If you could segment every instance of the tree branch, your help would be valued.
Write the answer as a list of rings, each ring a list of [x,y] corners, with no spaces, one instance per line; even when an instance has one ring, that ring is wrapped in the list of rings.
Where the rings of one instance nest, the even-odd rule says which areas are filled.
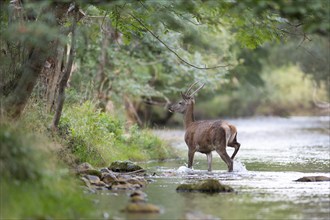
[[[154,37],[162,44],[171,52],[182,62],[187,65],[197,69],[203,70],[207,70],[220,68],[224,68],[230,66],[231,66],[231,64],[223,65],[214,66],[210,67],[200,67],[190,63],[189,62],[185,60],[172,49],[163,41],[153,32],[138,18],[133,15],[134,14],[129,13],[130,16],[134,19],[148,32]]]

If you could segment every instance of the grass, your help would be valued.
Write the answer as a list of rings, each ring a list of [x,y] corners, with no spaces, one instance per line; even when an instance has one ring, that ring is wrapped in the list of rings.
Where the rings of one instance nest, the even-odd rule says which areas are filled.
[[[94,104],[90,102],[86,102],[82,105],[67,106],[63,113],[60,124],[62,137],[66,140],[67,145],[72,153],[77,156],[81,162],[88,162],[96,166],[100,166],[109,165],[110,162],[117,160],[124,160],[143,161],[153,159],[161,159],[171,158],[175,156],[171,149],[162,141],[148,130],[141,130],[136,125],[128,129],[124,129],[124,122],[119,120],[114,116],[96,109]]]
[[[0,187],[1,194],[0,201],[0,219],[9,219],[36,218],[40,219],[51,218],[68,218],[75,219],[85,217],[93,217],[92,202],[87,199],[82,193],[76,180],[72,177],[67,168],[57,161],[57,159],[48,145],[48,139],[37,135],[33,135],[29,133],[19,124],[10,124],[1,123],[0,130],[1,153],[0,162],[0,174],[1,172]]]

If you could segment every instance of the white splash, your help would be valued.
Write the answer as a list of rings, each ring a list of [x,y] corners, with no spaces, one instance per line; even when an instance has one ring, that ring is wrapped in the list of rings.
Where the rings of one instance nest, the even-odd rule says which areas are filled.
[[[185,166],[181,166],[177,169],[177,173],[189,173],[193,172],[193,170]]]
[[[233,171],[236,172],[244,173],[248,172],[248,171],[245,166],[241,161],[235,160],[233,165]]]

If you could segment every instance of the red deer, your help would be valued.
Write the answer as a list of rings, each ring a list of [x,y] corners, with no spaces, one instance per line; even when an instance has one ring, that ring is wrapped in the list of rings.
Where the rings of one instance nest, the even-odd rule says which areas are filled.
[[[188,147],[188,168],[192,168],[194,156],[195,152],[203,153],[207,155],[208,167],[208,171],[211,171],[212,157],[212,151],[216,151],[227,165],[229,173],[233,171],[233,160],[240,148],[240,143],[237,142],[237,131],[236,127],[222,120],[205,120],[195,121],[194,116],[194,106],[195,102],[194,95],[205,85],[203,84],[193,92],[190,90],[199,82],[194,82],[185,93],[181,93],[182,98],[179,102],[174,104],[170,106],[168,110],[171,112],[176,112],[184,114],[185,140]],[[235,150],[230,158],[226,150],[226,149],[227,146],[235,148]]]

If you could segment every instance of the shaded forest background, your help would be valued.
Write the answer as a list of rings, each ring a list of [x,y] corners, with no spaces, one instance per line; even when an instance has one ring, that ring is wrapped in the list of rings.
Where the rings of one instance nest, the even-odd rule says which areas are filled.
[[[201,81],[207,83],[197,100],[197,111],[200,116],[206,118],[263,115],[281,115],[279,116],[318,114],[317,106],[322,106],[320,100],[325,101],[329,100],[329,3],[325,1],[250,1],[117,1],[110,3],[99,1],[88,2],[52,1],[35,2],[31,1],[14,1],[2,3],[1,18],[1,105],[2,115],[17,118],[22,114],[29,102],[43,107],[44,111],[54,115],[52,125],[53,129],[58,126],[63,106],[67,103],[82,103],[90,99],[100,108],[138,125],[164,125],[171,116],[166,110],[166,106],[174,99],[178,99],[178,94],[194,81]]]

